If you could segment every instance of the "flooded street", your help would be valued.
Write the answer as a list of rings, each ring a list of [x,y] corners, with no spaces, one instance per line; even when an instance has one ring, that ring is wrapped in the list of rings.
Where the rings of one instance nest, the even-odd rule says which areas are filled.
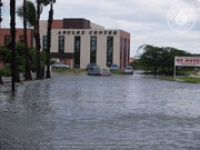
[[[194,84],[179,82],[174,82],[161,80],[141,75],[137,73],[133,75],[112,75],[109,77],[102,77],[88,76],[84,73],[80,74],[61,73],[59,74],[53,74],[52,78],[48,80],[25,82],[17,86],[17,91],[15,96],[11,96],[9,92],[5,90],[1,90],[0,95],[0,150],[83,150],[131,150],[135,149],[144,150],[195,150],[200,149],[200,84]]]

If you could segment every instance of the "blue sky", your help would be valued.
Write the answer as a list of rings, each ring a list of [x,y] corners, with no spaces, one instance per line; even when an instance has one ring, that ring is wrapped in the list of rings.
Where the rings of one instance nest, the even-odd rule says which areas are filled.
[[[72,18],[83,18],[88,19],[95,23],[99,24],[109,29],[121,29],[127,31],[131,33],[131,56],[136,56],[138,47],[144,44],[150,44],[156,46],[169,46],[184,50],[193,53],[200,53],[200,0],[141,0],[82,0],[57,0],[54,6],[55,13],[54,15],[54,19]],[[8,28],[10,19],[9,18],[9,0],[2,0],[4,5],[2,9],[2,15],[3,21],[1,24],[1,28]],[[42,20],[46,20],[48,17],[48,6],[43,11],[41,18]],[[16,16],[16,27],[22,27],[22,21]],[[18,6],[22,4],[23,0],[16,0]],[[30,0],[34,2],[36,0]]]

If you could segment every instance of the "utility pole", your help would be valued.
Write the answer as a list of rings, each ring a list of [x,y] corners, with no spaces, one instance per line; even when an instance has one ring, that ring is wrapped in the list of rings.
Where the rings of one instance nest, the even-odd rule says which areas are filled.
[[[12,71],[12,91],[13,95],[15,91],[15,82],[16,66],[16,57],[15,59],[16,54],[15,50],[16,46],[15,39],[16,35],[15,26],[15,9],[16,1],[14,0],[10,0],[10,19],[11,17],[10,24],[10,29],[11,27],[10,31],[11,39],[11,43],[12,59],[11,67]]]

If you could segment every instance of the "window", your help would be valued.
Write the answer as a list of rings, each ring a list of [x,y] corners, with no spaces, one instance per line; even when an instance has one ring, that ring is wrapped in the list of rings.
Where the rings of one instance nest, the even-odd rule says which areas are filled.
[[[11,39],[10,35],[5,35],[4,38],[4,45],[8,45],[10,43]]]
[[[123,56],[122,58],[123,54],[123,46],[122,48],[123,41],[122,43],[123,39],[121,36],[120,45],[120,66],[124,66],[122,65],[123,63]]]
[[[128,55],[127,64],[129,64],[130,52],[130,41],[129,39],[127,45],[127,49],[128,53],[127,51]]]
[[[112,36],[108,36],[107,39],[107,66],[110,67],[113,62],[113,37]]]
[[[65,41],[65,37],[63,36],[59,36],[59,49],[58,47],[59,53],[64,53]]]
[[[123,57],[124,55],[124,61],[123,59],[124,63],[124,67],[127,66],[127,39],[124,39],[124,49],[123,53],[124,51]]]
[[[97,53],[97,37],[95,36],[91,36],[90,39],[90,63],[96,63],[96,59],[97,55],[96,57]]]
[[[75,36],[74,45],[75,50],[74,55],[74,63],[75,67],[74,65],[75,68],[80,68],[80,49],[81,43],[80,36]]]
[[[43,44],[42,47],[43,45],[43,50],[47,50],[47,36],[43,36]]]
[[[20,41],[20,43],[24,43],[25,42],[24,39],[24,35],[20,35],[19,43]]]

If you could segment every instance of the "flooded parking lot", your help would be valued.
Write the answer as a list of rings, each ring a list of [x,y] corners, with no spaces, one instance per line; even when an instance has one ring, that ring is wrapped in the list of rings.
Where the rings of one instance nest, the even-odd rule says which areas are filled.
[[[47,80],[27,82],[18,85],[16,95],[12,96],[7,90],[1,90],[0,95],[0,150],[13,150],[17,149],[24,150],[81,150],[115,150],[132,149],[149,150],[195,150],[200,149],[200,85],[180,82],[175,82],[160,80],[153,77],[145,76],[136,73],[133,75],[112,75],[108,77],[87,76],[85,73],[75,74],[58,73],[60,74],[53,74],[52,78]]]

